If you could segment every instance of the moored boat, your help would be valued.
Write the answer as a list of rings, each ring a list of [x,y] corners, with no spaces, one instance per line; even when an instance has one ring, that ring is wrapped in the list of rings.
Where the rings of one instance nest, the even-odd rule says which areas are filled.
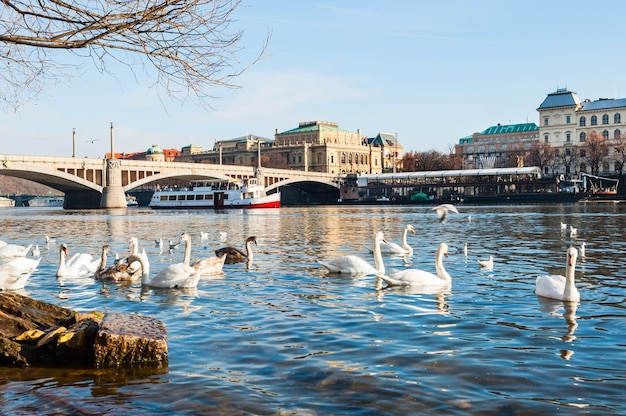
[[[30,199],[28,202],[28,206],[33,207],[62,207],[64,203],[64,196],[40,196]]]
[[[11,199],[12,198],[4,197],[0,196],[0,208],[7,207],[14,207],[15,205],[15,200]]]
[[[280,192],[267,194],[263,186],[259,184],[257,178],[249,178],[242,180],[233,180],[229,181],[217,180],[194,183],[184,188],[177,188],[157,189],[152,196],[149,206],[154,209],[200,209],[213,208],[217,209],[228,208],[280,208]]]

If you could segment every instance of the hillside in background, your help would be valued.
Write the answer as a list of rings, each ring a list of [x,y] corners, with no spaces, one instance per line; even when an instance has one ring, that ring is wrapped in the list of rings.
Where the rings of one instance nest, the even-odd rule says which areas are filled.
[[[31,195],[63,195],[62,192],[44,185],[24,179],[0,175],[0,195],[12,195],[16,194],[18,195],[22,194]]]

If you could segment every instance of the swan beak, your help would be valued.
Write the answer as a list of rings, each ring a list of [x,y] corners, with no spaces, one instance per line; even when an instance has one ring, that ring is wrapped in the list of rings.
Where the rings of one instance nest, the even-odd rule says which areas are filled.
[[[444,251],[444,256],[447,258],[449,254],[448,254],[447,250],[445,253]]]
[[[568,256],[568,265],[571,266],[573,265],[573,256],[569,255]]]

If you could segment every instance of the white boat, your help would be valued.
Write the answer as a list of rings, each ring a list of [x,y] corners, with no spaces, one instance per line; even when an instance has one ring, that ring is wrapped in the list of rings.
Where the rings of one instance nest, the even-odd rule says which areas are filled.
[[[126,197],[127,207],[131,207],[138,206],[138,202],[135,196],[127,194]]]
[[[0,208],[5,207],[14,207],[15,205],[15,200],[11,199],[12,198],[4,197],[0,196]]]
[[[169,188],[156,190],[152,196],[149,206],[154,209],[191,209],[214,208],[218,209],[225,208],[280,208],[280,192],[267,195],[263,186],[259,184],[256,177],[243,180],[219,181],[207,181],[193,184],[186,188]]]
[[[64,196],[40,196],[29,200],[28,202],[28,206],[33,207],[63,207],[64,201]]]

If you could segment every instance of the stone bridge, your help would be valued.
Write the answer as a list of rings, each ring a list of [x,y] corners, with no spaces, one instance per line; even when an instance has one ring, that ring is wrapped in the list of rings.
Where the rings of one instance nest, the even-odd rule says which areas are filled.
[[[57,189],[65,194],[64,209],[120,208],[126,207],[126,192],[144,186],[148,186],[172,178],[193,182],[206,179],[244,179],[257,176],[264,184],[267,192],[272,193],[283,187],[295,187],[300,192],[325,195],[337,201],[341,179],[336,174],[232,165],[222,165],[191,163],[142,161],[121,159],[102,159],[67,157],[52,157],[0,154],[0,174],[30,180]]]

